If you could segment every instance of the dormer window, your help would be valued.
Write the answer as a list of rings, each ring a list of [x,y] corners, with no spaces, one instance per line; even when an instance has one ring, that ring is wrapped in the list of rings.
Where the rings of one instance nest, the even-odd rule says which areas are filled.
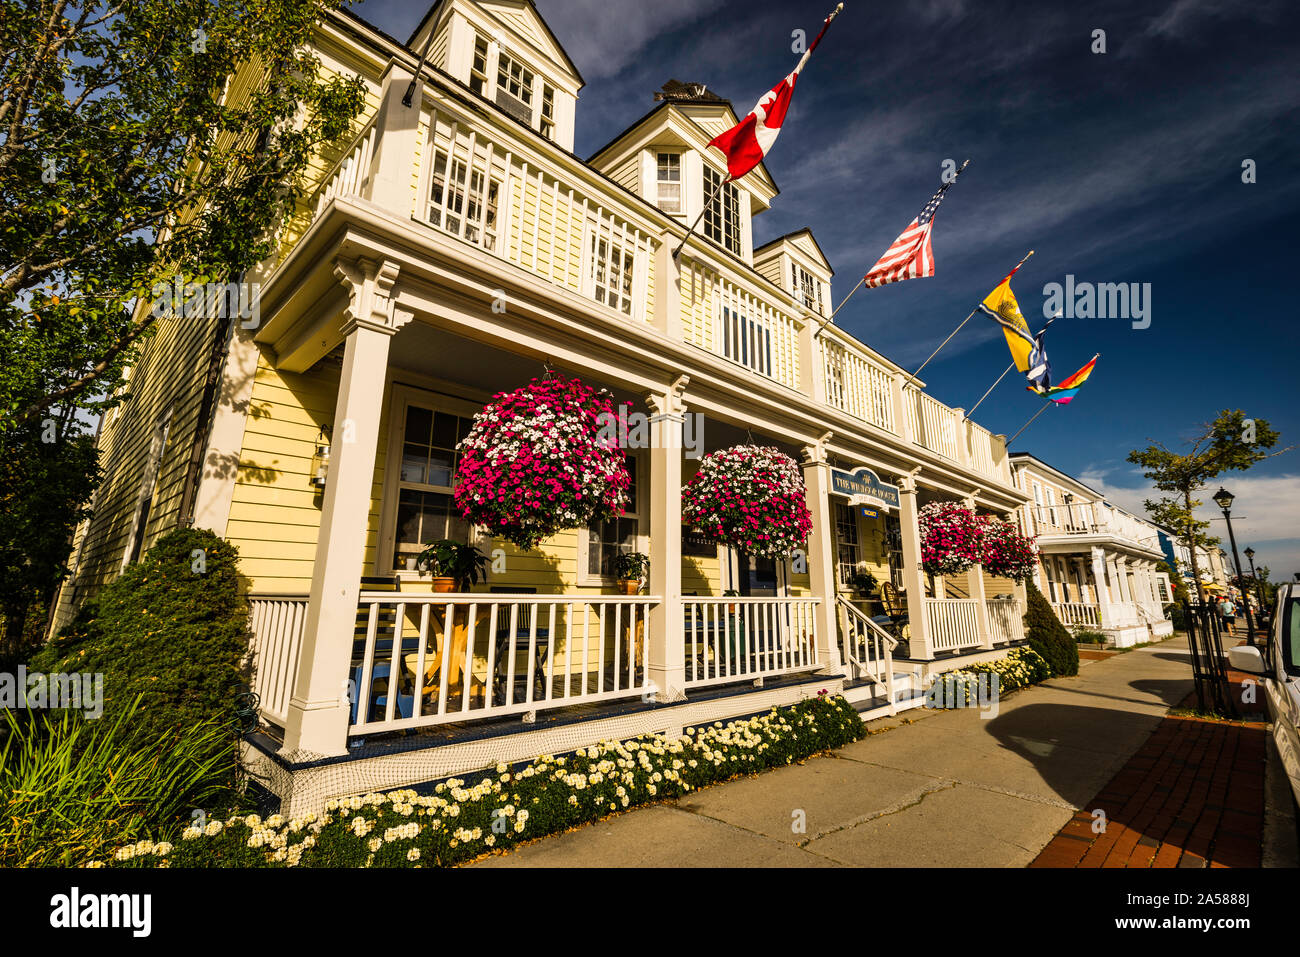
[[[488,44],[485,38],[478,36],[476,40],[474,54],[471,67],[470,87],[474,93],[485,97],[488,84]]]
[[[678,214],[682,213],[681,196],[681,153],[657,153],[657,191],[656,202],[660,209],[667,213]]]
[[[795,295],[807,309],[820,313],[822,309],[821,285],[813,276],[796,264],[792,264],[795,278]]]
[[[497,92],[496,99],[497,105],[518,119],[531,125],[532,119],[533,85],[534,75],[531,71],[502,51],[498,58]]]
[[[540,132],[548,139],[555,141],[555,90],[548,84],[542,83],[542,100],[540,122]]]
[[[704,235],[737,256],[742,254],[739,192],[733,184],[726,182],[717,198],[707,206],[704,218]],[[718,190],[724,175],[707,166],[704,170],[705,198],[712,197]]]

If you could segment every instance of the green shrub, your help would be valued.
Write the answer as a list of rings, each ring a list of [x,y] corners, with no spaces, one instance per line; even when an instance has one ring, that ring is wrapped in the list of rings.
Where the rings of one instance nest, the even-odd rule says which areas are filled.
[[[5,710],[0,724],[7,732],[0,754],[0,866],[79,866],[127,840],[146,835],[176,835],[192,807],[229,807],[230,729],[211,720],[183,727],[161,742],[138,721],[138,702],[132,702],[113,718],[90,719],[73,710],[25,713],[21,721],[13,711]]]
[[[1023,620],[1025,634],[1030,646],[1042,656],[1056,676],[1077,675],[1079,662],[1077,645],[1074,639],[1058,619],[1049,604],[1031,580],[1026,583],[1028,605]]]
[[[48,673],[71,672],[104,674],[104,717],[111,721],[141,699],[133,719],[162,746],[182,729],[210,719],[235,728],[235,697],[248,676],[241,663],[248,649],[248,607],[237,566],[237,549],[207,530],[177,529],[162,536],[140,561],[132,565],[83,607],[70,625],[31,659],[28,670]]]
[[[1101,632],[1089,630],[1077,630],[1072,634],[1076,643],[1087,643],[1104,644],[1106,640],[1106,636]]]
[[[468,777],[476,783],[450,778],[425,797],[409,790],[329,801],[324,813],[288,822],[278,814],[264,820],[254,815],[210,822],[203,832],[190,828],[178,843],[160,845],[147,841],[122,847],[103,864],[125,867],[251,867],[255,866],[376,867],[447,866],[586,823],[635,806],[671,798],[738,776],[785,765],[856,740],[867,733],[858,713],[842,697],[823,695],[749,719],[694,729],[675,741],[654,734],[626,742],[607,742],[561,757],[543,756],[520,769],[501,764]]]

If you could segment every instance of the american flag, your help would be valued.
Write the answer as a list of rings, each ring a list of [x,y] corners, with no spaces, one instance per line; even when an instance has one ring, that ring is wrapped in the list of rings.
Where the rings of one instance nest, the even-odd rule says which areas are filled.
[[[945,194],[968,164],[966,159],[948,182],[943,183],[927,203],[917,218],[912,221],[864,277],[864,284],[868,287],[876,287],[911,278],[934,276],[935,268],[931,237],[934,216]]]

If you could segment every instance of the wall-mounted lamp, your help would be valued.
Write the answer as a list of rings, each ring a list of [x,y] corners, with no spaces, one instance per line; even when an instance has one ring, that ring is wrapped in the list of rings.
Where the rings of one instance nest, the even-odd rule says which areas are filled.
[[[323,491],[327,482],[330,457],[330,426],[322,425],[319,432],[311,462],[310,485]]]

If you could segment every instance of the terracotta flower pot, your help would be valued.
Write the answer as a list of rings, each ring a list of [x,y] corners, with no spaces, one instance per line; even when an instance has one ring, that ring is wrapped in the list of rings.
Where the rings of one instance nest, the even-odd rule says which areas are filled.
[[[635,580],[623,580],[618,583],[621,593],[626,596],[636,595],[639,591],[640,587],[640,581]]]
[[[451,577],[434,577],[432,580],[432,588],[434,593],[451,593],[455,591],[455,579]]]

